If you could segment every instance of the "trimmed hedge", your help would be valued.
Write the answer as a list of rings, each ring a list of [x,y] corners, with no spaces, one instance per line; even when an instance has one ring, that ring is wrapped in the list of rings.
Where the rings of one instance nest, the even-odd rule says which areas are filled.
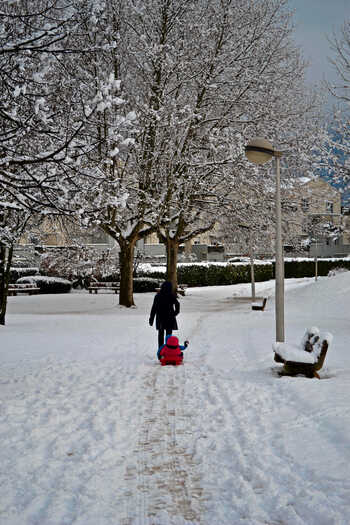
[[[164,279],[160,280],[154,278],[146,277],[139,277],[133,279],[133,290],[135,293],[154,292],[156,288],[160,287],[160,286]]]
[[[157,279],[163,281],[166,279],[166,268],[165,266],[163,271],[144,271],[138,270],[137,274],[137,278],[152,278]]]
[[[72,283],[68,280],[55,277],[41,276],[26,276],[28,277],[23,277],[17,280],[17,284],[33,284],[37,285],[40,289],[40,293],[45,294],[65,293],[69,293],[72,287]]]
[[[226,285],[244,283],[249,283],[251,279],[250,272],[250,264],[229,264],[225,265],[205,264],[194,264],[177,266],[178,284],[187,284],[191,287],[202,286]],[[315,273],[315,266],[314,259],[285,261],[285,278],[295,278],[314,277]],[[318,259],[318,276],[327,276],[330,271],[341,267],[350,270],[350,260],[334,259]],[[254,264],[255,281],[260,282],[274,279],[275,275],[275,263],[268,262],[265,264]],[[159,279],[158,283],[164,281],[166,277],[165,269],[164,272],[158,271],[151,273],[151,279]],[[150,275],[150,273],[144,273],[144,275]]]
[[[243,283],[250,283],[250,265],[228,265],[217,265],[213,264],[203,265],[194,264],[192,265],[184,265],[178,266],[177,275],[179,284],[187,284],[191,287],[223,285]],[[255,265],[255,280],[258,282],[268,280],[273,278],[273,271],[271,263]],[[158,283],[164,282],[166,275],[166,271],[156,271],[151,273],[152,279],[158,279]],[[150,273],[146,273],[145,275],[150,275]]]
[[[34,267],[30,268],[29,267],[25,268],[15,267],[11,267],[10,270],[10,274],[9,281],[11,284],[16,283],[16,281],[20,278],[27,276],[39,275],[39,268]]]
[[[294,278],[313,277],[315,274],[315,263],[313,259],[308,260],[304,260],[300,261],[295,260],[289,261],[285,261],[285,278]],[[330,271],[340,267],[350,270],[350,260],[334,259],[318,259],[317,272],[319,276],[327,276]]]
[[[188,265],[178,267],[178,282],[187,284],[192,287],[197,286],[205,286],[226,285],[242,283],[249,283],[251,279],[250,274],[250,265],[225,265],[227,266],[210,264],[208,265]],[[259,264],[254,267],[255,278],[256,282],[269,280],[273,278],[273,270],[271,264]]]

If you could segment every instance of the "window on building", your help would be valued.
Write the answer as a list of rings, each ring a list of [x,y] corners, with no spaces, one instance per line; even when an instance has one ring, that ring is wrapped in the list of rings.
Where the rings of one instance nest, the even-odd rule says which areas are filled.
[[[330,201],[326,201],[326,212],[332,214],[333,214],[333,208],[334,210],[333,204],[334,203]]]

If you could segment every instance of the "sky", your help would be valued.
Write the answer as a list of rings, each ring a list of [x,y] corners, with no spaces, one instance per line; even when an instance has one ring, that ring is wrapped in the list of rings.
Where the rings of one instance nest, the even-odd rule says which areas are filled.
[[[350,0],[289,0],[290,7],[295,10],[295,21],[296,27],[295,38],[295,42],[302,48],[304,56],[310,63],[307,79],[312,84],[320,82],[325,78],[331,80],[335,78],[335,74],[327,58],[331,56],[330,46],[326,36],[331,36],[334,30],[338,32],[345,20],[350,18]]]

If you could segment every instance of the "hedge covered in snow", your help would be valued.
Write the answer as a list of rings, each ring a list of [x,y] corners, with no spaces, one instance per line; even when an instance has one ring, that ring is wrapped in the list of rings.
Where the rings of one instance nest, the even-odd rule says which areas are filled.
[[[178,264],[178,282],[187,284],[190,286],[203,286],[224,285],[244,283],[250,282],[250,264],[244,263],[204,263],[182,264]],[[315,263],[313,258],[285,258],[285,278],[294,278],[313,277],[315,274]],[[350,259],[318,259],[318,276],[327,276],[330,271],[341,268],[350,270]],[[255,261],[254,266],[255,278],[256,282],[269,280],[274,278],[275,272],[275,265],[274,261]],[[166,268],[161,266],[153,267],[149,264],[140,265],[138,276],[147,276],[159,279],[164,280],[166,275]]]
[[[139,277],[133,279],[133,290],[135,293],[154,292],[156,288],[160,287],[160,286],[164,279],[158,279],[151,277]]]
[[[10,279],[9,281],[11,284],[16,282],[19,278],[27,276],[39,275],[39,268],[35,267],[26,267],[22,268],[18,267],[11,267],[10,270]]]
[[[200,263],[198,264],[178,265],[178,283],[188,284],[190,286],[204,286],[225,285],[250,282],[250,265],[244,264],[222,264]],[[273,278],[272,269],[272,263],[261,263],[255,265],[254,269],[255,273],[256,282],[268,280]],[[163,271],[158,267],[154,272],[150,266],[137,273],[140,275],[146,275],[165,280],[165,266]]]
[[[66,293],[70,292],[72,287],[72,283],[68,280],[57,277],[52,277],[36,275],[29,276],[23,277],[17,280],[17,284],[33,284],[37,285],[40,289],[40,293],[46,294],[61,293]]]

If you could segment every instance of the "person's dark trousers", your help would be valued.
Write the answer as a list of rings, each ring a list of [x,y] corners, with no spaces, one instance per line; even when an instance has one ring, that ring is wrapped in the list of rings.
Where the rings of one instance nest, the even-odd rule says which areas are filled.
[[[165,330],[162,328],[158,330],[158,348],[160,348],[164,343],[164,334]],[[171,335],[172,333],[172,329],[166,329],[166,335]]]

